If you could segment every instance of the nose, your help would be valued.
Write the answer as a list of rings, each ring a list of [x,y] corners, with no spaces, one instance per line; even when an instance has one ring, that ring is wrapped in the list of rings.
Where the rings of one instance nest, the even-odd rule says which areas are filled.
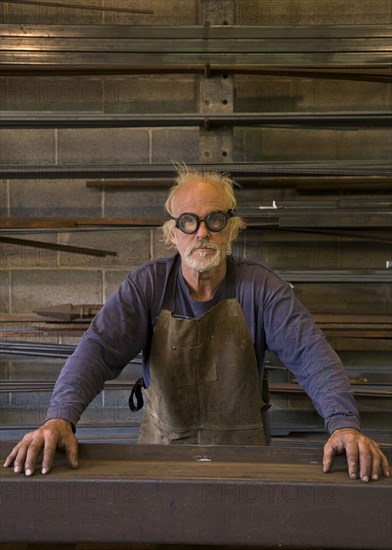
[[[210,233],[206,224],[205,221],[200,221],[200,224],[198,229],[197,230],[196,234],[197,238],[202,239],[206,239],[210,238]]]

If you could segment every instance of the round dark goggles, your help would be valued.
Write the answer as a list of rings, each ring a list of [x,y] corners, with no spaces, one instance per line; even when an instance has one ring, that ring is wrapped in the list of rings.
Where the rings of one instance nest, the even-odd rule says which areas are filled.
[[[228,219],[233,216],[232,210],[231,209],[225,212],[218,210],[209,212],[205,217],[201,218],[196,215],[197,214],[187,212],[182,214],[177,218],[175,218],[175,226],[183,232],[187,234],[193,234],[198,230],[201,222],[205,222],[206,225],[209,231],[216,232],[220,232],[226,227]]]

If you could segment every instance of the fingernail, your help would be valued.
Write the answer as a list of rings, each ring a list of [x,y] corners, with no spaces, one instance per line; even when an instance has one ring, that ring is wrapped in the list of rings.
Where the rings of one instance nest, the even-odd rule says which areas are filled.
[[[32,474],[32,470],[30,469],[26,469],[25,472],[26,476],[30,476]]]
[[[42,474],[46,474],[47,472],[47,468],[42,468],[41,472]]]
[[[16,466],[14,468],[14,472],[16,473],[20,473],[21,470],[20,467]]]
[[[369,481],[369,477],[366,475],[367,476],[363,476],[362,479],[363,482],[368,482]]]
[[[378,478],[379,478],[377,474],[375,474],[372,476],[372,480],[378,480]]]
[[[355,473],[351,473],[350,476],[350,478],[354,480],[355,478],[356,480],[356,474]]]
[[[323,471],[324,473],[328,471],[328,467],[325,463],[323,466]]]

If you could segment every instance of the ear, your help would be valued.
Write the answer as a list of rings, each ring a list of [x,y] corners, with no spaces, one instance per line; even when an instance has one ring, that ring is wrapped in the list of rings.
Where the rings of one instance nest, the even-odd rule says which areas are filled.
[[[168,239],[176,248],[177,246],[177,238],[175,230],[175,224],[174,220],[170,220],[170,222],[171,228],[169,225],[169,230]]]
[[[176,247],[177,247],[177,238],[174,231],[174,227],[173,230],[170,232],[169,237],[170,242]]]

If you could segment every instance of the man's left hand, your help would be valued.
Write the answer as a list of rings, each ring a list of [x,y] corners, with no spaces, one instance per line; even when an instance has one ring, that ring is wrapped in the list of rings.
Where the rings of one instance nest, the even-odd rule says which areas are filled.
[[[376,480],[380,477],[380,471],[384,476],[389,477],[389,469],[388,462],[386,457],[379,447],[377,443],[355,429],[347,428],[342,428],[334,431],[324,446],[323,465],[323,471],[327,472],[331,471],[335,455],[345,452],[346,454],[348,466],[348,472],[351,479],[355,479],[359,476],[363,482],[368,482],[369,479]]]

